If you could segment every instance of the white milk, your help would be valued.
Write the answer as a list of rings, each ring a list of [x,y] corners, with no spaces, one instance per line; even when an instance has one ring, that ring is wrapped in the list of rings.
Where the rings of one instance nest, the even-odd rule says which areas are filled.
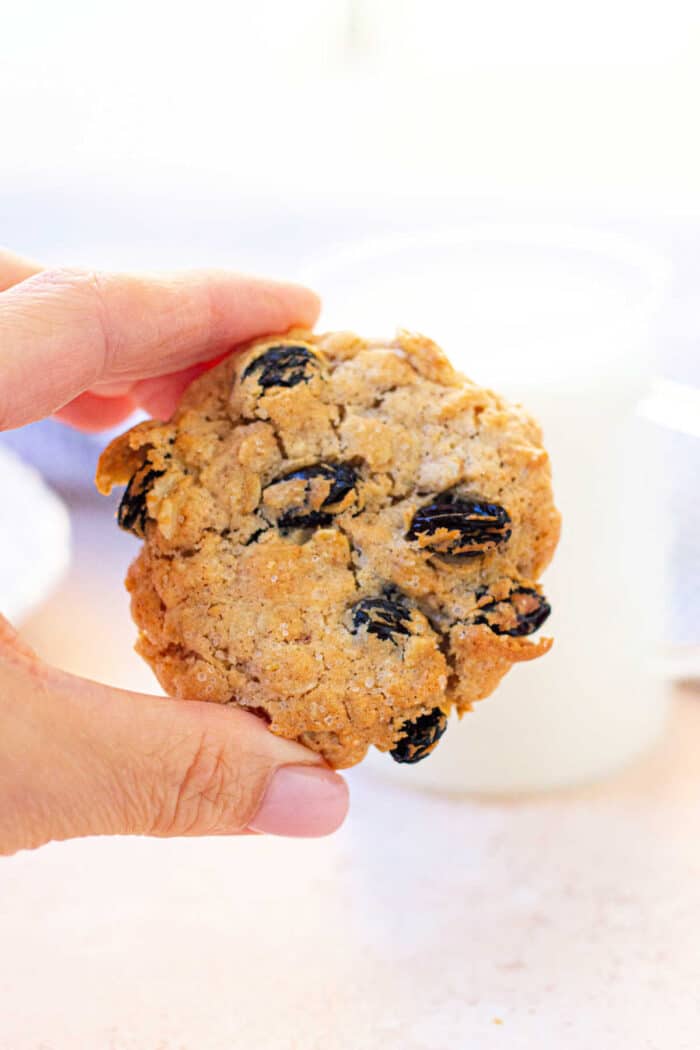
[[[476,381],[523,402],[541,421],[553,464],[555,495],[564,519],[561,544],[542,582],[554,611],[541,633],[555,636],[553,651],[541,659],[512,668],[495,694],[460,721],[451,719],[447,733],[429,760],[413,767],[399,766],[375,751],[369,761],[384,774],[431,789],[499,793],[542,789],[598,778],[643,751],[658,736],[667,708],[665,684],[654,671],[662,598],[663,531],[655,484],[658,473],[652,427],[635,416],[636,403],[644,394],[654,369],[649,328],[665,283],[665,265],[641,249],[600,234],[555,228],[488,227],[354,246],[302,274],[324,296],[323,328],[350,328],[369,335],[390,334],[398,326],[421,330],[443,345],[455,365]]]

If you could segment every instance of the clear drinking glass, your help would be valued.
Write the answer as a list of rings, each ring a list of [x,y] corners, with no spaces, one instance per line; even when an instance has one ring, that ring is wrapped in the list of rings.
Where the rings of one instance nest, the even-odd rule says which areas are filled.
[[[563,516],[563,539],[542,583],[554,611],[543,631],[555,637],[553,651],[539,660],[512,668],[495,694],[458,722],[456,717],[430,760],[414,767],[398,767],[377,753],[369,760],[386,775],[437,790],[497,793],[545,789],[599,778],[648,748],[664,726],[669,692],[658,663],[664,588],[664,523],[659,494],[660,462],[656,430],[642,415],[689,428],[700,418],[700,402],[673,398],[674,388],[657,380],[652,326],[668,285],[668,264],[644,247],[598,231],[557,226],[487,225],[351,244],[306,266],[301,277],[320,292],[324,301],[321,328],[348,328],[367,335],[389,335],[399,326],[424,332],[443,346],[455,365],[471,378],[523,403],[541,422],[552,461],[555,495]]]

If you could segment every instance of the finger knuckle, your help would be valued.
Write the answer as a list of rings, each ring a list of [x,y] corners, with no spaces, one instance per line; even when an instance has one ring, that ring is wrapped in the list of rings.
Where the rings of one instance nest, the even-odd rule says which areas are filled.
[[[159,833],[174,835],[205,834],[224,829],[232,831],[241,830],[244,825],[241,816],[243,792],[235,763],[226,745],[204,733],[175,772],[165,779],[167,785],[157,817],[156,829]]]
[[[68,287],[90,293],[101,284],[102,278],[98,271],[89,268],[69,266],[57,266],[44,269],[32,279],[40,287],[53,287],[58,290]]]
[[[110,317],[109,302],[110,276],[105,272],[96,269],[77,267],[62,267],[44,271],[40,276],[44,283],[59,290],[71,293],[76,300],[84,314],[93,318],[96,329],[96,335],[102,352],[96,378],[109,374],[113,362],[118,355],[118,342]]]

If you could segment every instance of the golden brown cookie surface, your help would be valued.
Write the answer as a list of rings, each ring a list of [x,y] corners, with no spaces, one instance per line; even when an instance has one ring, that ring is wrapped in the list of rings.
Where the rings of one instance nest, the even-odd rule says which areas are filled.
[[[137,646],[169,693],[182,697],[237,703],[267,714],[273,731],[319,750],[336,768],[353,765],[372,743],[401,761],[416,761],[433,749],[453,705],[460,713],[491,692],[512,663],[542,655],[552,643],[528,639],[550,612],[534,581],[552,557],[559,533],[559,516],[552,503],[549,463],[537,424],[523,411],[458,375],[431,341],[403,332],[393,341],[363,340],[347,333],[292,333],[260,340],[193,382],[170,423],[144,422],[112,443],[101,458],[96,482],[102,492],[131,479],[120,508],[120,523],[146,540],[126,579],[140,636]]]

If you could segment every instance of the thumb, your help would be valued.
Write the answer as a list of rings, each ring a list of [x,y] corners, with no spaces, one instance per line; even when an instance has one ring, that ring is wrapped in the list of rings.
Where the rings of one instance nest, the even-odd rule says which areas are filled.
[[[296,743],[273,736],[260,719],[237,708],[145,696],[102,686],[48,667],[21,643],[9,626],[0,624],[0,734],[4,753],[0,763],[0,854],[35,847],[51,840],[98,834],[141,834],[161,836],[238,834],[252,831],[295,836],[321,836],[336,830],[346,815],[348,800],[346,782],[323,763],[321,757]]]

